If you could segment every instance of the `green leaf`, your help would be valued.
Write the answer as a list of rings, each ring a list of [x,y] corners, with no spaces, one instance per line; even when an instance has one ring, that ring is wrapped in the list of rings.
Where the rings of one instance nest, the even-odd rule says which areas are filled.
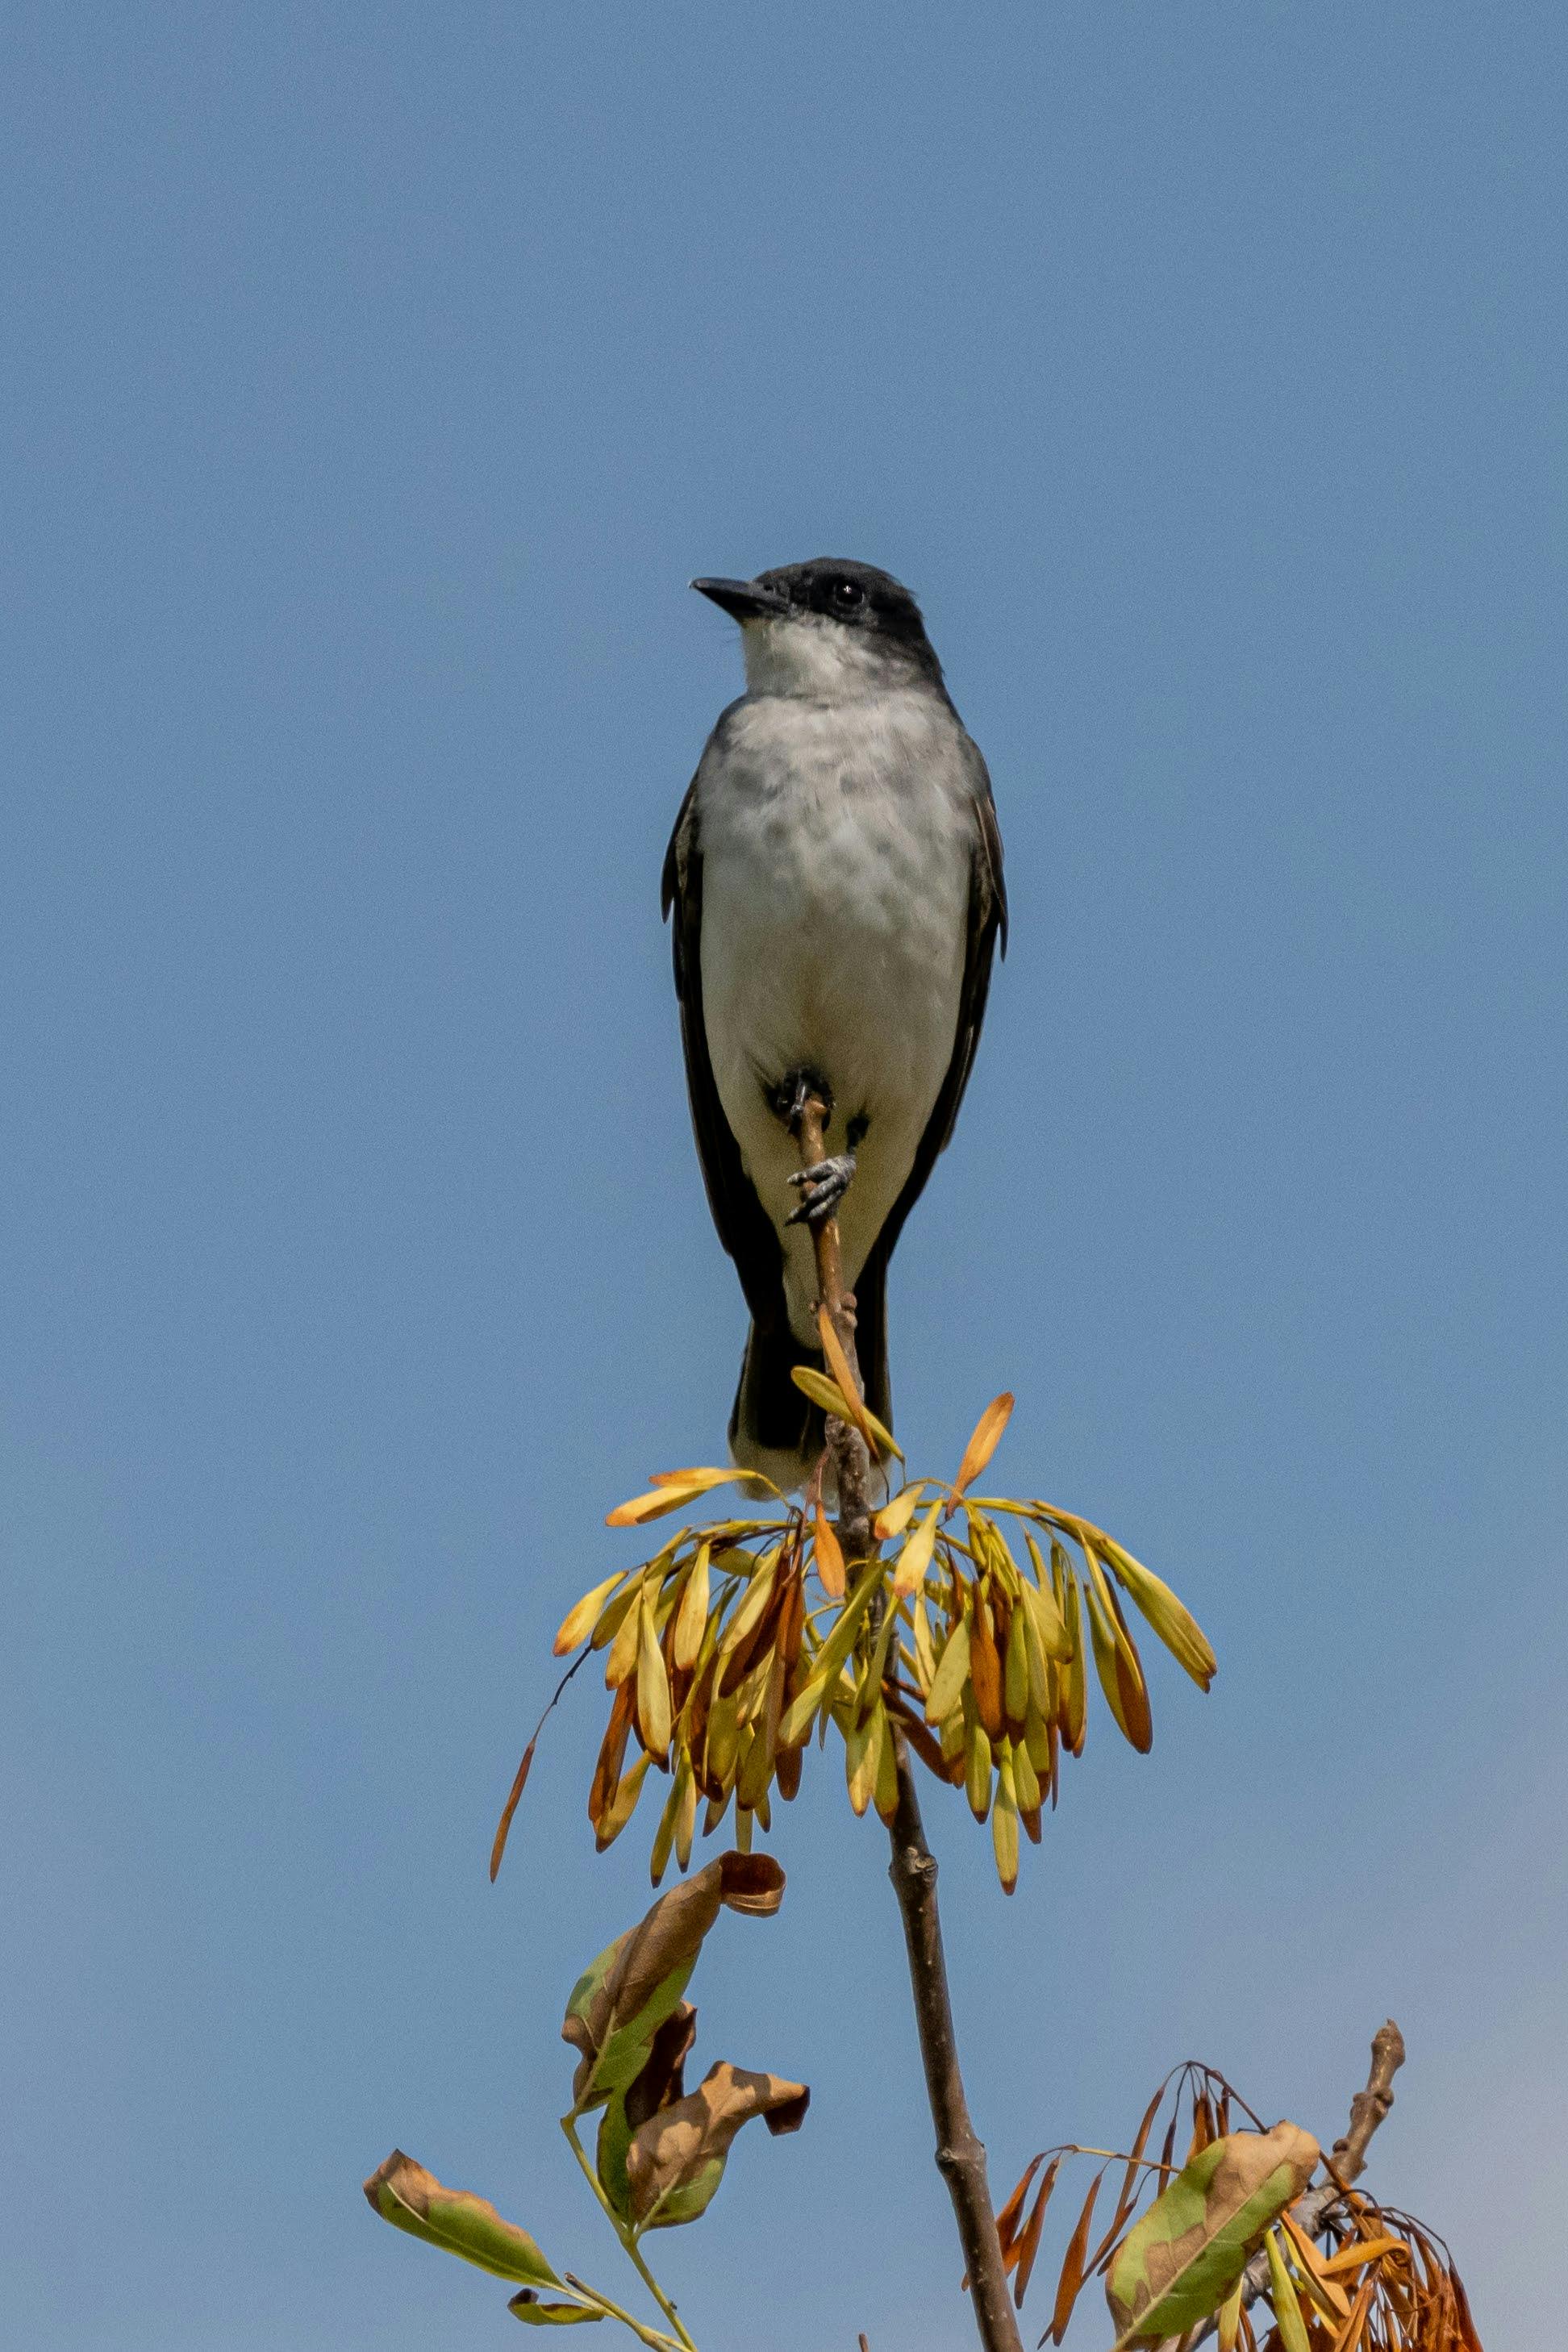
[[[367,2200],[379,2216],[409,2233],[507,2281],[559,2286],[563,2284],[529,2232],[504,2220],[489,2201],[467,2192],[451,2190],[399,2149],[395,2151],[363,2185]]]
[[[1116,2352],[1159,2343],[1210,2318],[1224,2301],[1267,2229],[1304,2189],[1320,2158],[1312,2137],[1287,2121],[1265,2134],[1239,2132],[1215,2140],[1187,2165],[1125,2238],[1107,2278],[1107,2298],[1119,2335]]]

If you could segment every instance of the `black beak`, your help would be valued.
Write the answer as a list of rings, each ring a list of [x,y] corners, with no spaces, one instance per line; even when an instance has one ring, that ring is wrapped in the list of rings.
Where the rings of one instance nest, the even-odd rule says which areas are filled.
[[[788,599],[778,591],[758,583],[720,578],[697,578],[689,583],[691,587],[710,599],[739,623],[776,617],[789,610]]]

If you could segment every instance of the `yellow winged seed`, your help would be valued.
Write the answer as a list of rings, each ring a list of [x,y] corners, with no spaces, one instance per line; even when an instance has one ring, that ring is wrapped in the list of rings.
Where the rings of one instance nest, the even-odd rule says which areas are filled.
[[[1239,2340],[1242,2297],[1246,2282],[1244,2275],[1237,2278],[1235,2285],[1220,2307],[1216,2322],[1218,2352],[1236,2352]]]
[[[886,1825],[891,1828],[898,1808],[897,1748],[892,1727],[884,1717],[884,1731],[880,1748],[873,1800],[876,1811]]]
[[[705,1539],[700,1543],[681,1595],[673,1642],[674,1662],[678,1668],[688,1670],[694,1666],[700,1654],[707,1625],[710,1599],[710,1542]]]
[[[641,1525],[678,1509],[698,1496],[738,1479],[753,1479],[759,1475],[733,1467],[707,1469],[668,1475],[666,1483],[614,1508],[606,1517],[605,1525],[615,1527]],[[775,1496],[780,1491],[767,1481],[763,1480]]]
[[[971,1436],[951,1492],[950,1511],[958,1505],[966,1488],[989,1463],[1011,1416],[1016,1402],[1011,1392],[1003,1392],[987,1406]]]
[[[797,1365],[792,1368],[791,1379],[803,1393],[831,1415],[859,1427],[874,1453],[891,1454],[901,1462],[905,1456],[889,1432],[862,1403],[857,1413],[837,1383],[805,1366]]]
[[[636,1807],[643,1783],[651,1764],[651,1758],[645,1752],[637,1757],[623,1776],[599,1822],[596,1833],[597,1851],[604,1852],[626,1825]]]
[[[892,1591],[896,1601],[918,1593],[922,1586],[933,1555],[942,1505],[940,1497],[932,1503],[901,1549],[894,1573]]]
[[[818,1673],[805,1683],[784,1711],[779,1727],[779,1742],[784,1747],[795,1747],[806,1738],[812,1719],[827,1689],[827,1675]]]
[[[610,1645],[605,1668],[605,1680],[606,1688],[617,1688],[626,1682],[636,1667],[640,1645],[642,1615],[647,1585],[637,1590],[633,1604],[626,1613]]]
[[[1025,1720],[1030,1686],[1026,1628],[1028,1618],[1026,1605],[1013,1609],[1004,1663],[1004,1703],[1006,1715],[1014,1723],[1020,1724]]]
[[[1037,1713],[1043,1717],[1051,1711],[1051,1693],[1050,1672],[1035,1612],[1026,1597],[1016,1612],[1016,1619],[1021,1626],[1025,1651],[1028,1699]]]
[[[978,1822],[985,1822],[991,1802],[992,1755],[990,1741],[977,1717],[969,1726],[966,1746],[966,1792],[972,1811]]]
[[[916,1679],[922,1696],[929,1693],[935,1674],[936,1663],[928,1610],[921,1600],[917,1599],[913,1608],[913,1647]]]
[[[730,1658],[758,1624],[772,1598],[781,1549],[775,1547],[763,1560],[752,1578],[745,1597],[735,1612],[721,1643],[721,1659]]]
[[[648,1563],[632,1572],[630,1580],[620,1592],[609,1601],[599,1615],[591,1638],[590,1646],[595,1652],[604,1649],[611,1643],[624,1622],[626,1614],[636,1608],[643,1579],[652,1573],[658,1563]]]
[[[878,1541],[886,1541],[901,1533],[908,1526],[923,1495],[924,1482],[906,1486],[878,1513],[873,1524],[873,1530]]]
[[[1003,1892],[1011,1895],[1016,1885],[1019,1857],[1017,1805],[1012,1757],[1007,1743],[1003,1742],[998,1758],[996,1791],[992,1818],[994,1852]]]
[[[603,1603],[626,1577],[624,1570],[603,1581],[579,1599],[563,1622],[552,1644],[553,1654],[563,1657],[583,1644],[596,1623]]]
[[[1270,2228],[1265,2238],[1269,2273],[1269,2297],[1275,2315],[1284,2352],[1310,2352],[1310,2340],[1296,2291],[1285,2264],[1277,2231]]]
[[[848,1417],[855,1423],[874,1457],[879,1450],[878,1424],[864,1403],[859,1386],[831,1318],[820,1303],[816,1311],[819,1334],[829,1375],[848,1406]]]
[[[971,1642],[968,1609],[952,1632],[942,1651],[926,1703],[927,1723],[938,1724],[947,1716],[969,1680]]]
[[[1085,1735],[1087,1713],[1087,1678],[1084,1654],[1080,1592],[1077,1579],[1069,1570],[1067,1579],[1067,1624],[1074,1653],[1068,1664],[1061,1688],[1062,1713],[1060,1726],[1064,1741],[1075,1755],[1080,1753]]]
[[[1035,1811],[1042,1801],[1039,1781],[1026,1745],[1020,1743],[1013,1748],[1012,1765],[1017,1805],[1024,1811]]]
[[[846,1733],[845,1741],[847,1783],[852,1809],[858,1817],[866,1812],[875,1789],[881,1741],[885,1727],[885,1717],[879,1701],[861,1723],[852,1723]]]
[[[659,1760],[667,1759],[670,1735],[670,1695],[664,1659],[659,1648],[650,1598],[645,1590],[638,1615],[640,1628],[637,1668],[637,1711],[638,1726],[645,1747]]]
[[[695,1778],[689,1756],[683,1753],[678,1769],[675,1837],[676,1858],[680,1871],[685,1872],[689,1863],[694,1837],[697,1793]]]
[[[669,1792],[661,1814],[650,1855],[650,1880],[655,1886],[658,1886],[667,1867],[674,1843],[680,1792],[678,1780]]]
[[[1054,1575],[1048,1574],[1038,1546],[1032,1535],[1025,1536],[1037,1581],[1032,1584],[1028,1579],[1020,1577],[1020,1584],[1032,1611],[1046,1654],[1065,1661],[1070,1653],[1070,1643]]]
[[[1095,1543],[1137,1608],[1191,1677],[1206,1692],[1218,1664],[1215,1653],[1195,1621],[1170,1588],[1111,1540],[1100,1535]]]

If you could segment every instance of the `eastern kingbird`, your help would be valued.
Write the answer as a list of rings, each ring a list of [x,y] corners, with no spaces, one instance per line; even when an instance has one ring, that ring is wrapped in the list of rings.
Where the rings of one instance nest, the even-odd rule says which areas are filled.
[[[813,1245],[802,1221],[838,1208],[845,1280],[856,1297],[858,1354],[871,1411],[890,1420],[885,1300],[887,1266],[900,1233],[954,1125],[982,1026],[994,947],[1007,936],[1001,844],[986,764],[955,712],[913,596],[887,572],[856,562],[819,558],[742,580],[700,579],[690,583],[741,624],[747,690],[719,717],[678,818],[663,869],[662,910],[674,913],[674,965],[696,1141],[718,1234],[737,1266],[752,1320],[728,1433],[734,1460],[789,1488],[807,1478],[822,1449],[822,1415],[790,1381],[794,1365],[820,1366]],[[791,1122],[808,1089],[828,1107],[827,1158],[800,1179]]]

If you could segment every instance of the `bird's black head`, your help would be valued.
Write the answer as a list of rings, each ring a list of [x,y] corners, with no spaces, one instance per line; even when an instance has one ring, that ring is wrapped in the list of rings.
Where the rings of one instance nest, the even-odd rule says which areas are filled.
[[[690,583],[743,625],[749,640],[755,635],[773,641],[775,662],[796,634],[792,624],[804,624],[825,655],[836,642],[847,667],[914,671],[940,685],[942,673],[914,597],[900,582],[879,568],[849,559],[822,557],[766,571],[753,580],[699,579]]]

